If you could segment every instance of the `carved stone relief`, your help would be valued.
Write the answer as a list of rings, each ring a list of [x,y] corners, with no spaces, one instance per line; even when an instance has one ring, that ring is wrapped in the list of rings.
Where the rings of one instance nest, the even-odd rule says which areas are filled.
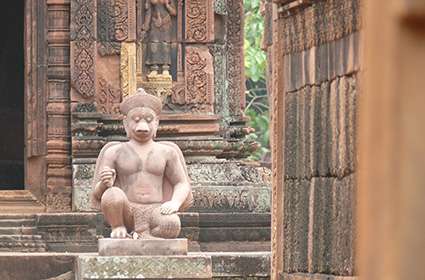
[[[93,97],[95,93],[95,54],[96,49],[95,38],[95,15],[96,4],[95,0],[76,0],[71,2],[71,35],[72,47],[71,52],[72,56],[71,65],[71,84],[74,90],[81,95],[85,99]]]
[[[195,105],[195,110],[206,112],[213,112],[214,94],[213,90],[214,88],[214,77],[212,63],[212,57],[207,48],[197,47],[186,47],[185,74],[186,72],[186,90],[185,103],[188,105]]]
[[[212,0],[187,0],[185,4],[185,10],[186,18],[185,16],[186,36],[186,41],[189,42],[205,43],[214,41],[214,9]]]
[[[120,67],[121,79],[121,86],[122,96],[124,97],[135,92],[137,87],[136,68],[136,43],[131,43],[123,42],[121,45],[121,63]]]

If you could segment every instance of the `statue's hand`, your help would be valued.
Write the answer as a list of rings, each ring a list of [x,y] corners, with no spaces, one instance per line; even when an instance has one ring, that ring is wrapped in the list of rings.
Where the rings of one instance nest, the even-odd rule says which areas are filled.
[[[179,204],[173,201],[167,201],[161,205],[160,210],[161,214],[166,215],[170,215],[175,213],[179,210],[180,206],[181,205],[177,205]]]
[[[115,179],[116,175],[116,171],[115,170],[108,167],[106,167],[100,174],[100,178],[101,182],[104,186],[108,188],[113,186]]]

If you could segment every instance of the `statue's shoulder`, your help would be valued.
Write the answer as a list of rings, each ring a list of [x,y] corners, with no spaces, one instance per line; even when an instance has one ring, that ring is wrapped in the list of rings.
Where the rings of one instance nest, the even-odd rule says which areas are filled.
[[[109,142],[106,144],[105,144],[100,153],[100,155],[107,156],[116,156],[116,154],[120,151],[124,149],[128,149],[126,142],[119,142],[115,141],[113,142]]]
[[[168,141],[162,141],[158,142],[155,142],[161,146],[158,147],[160,147],[164,150],[168,152],[177,152],[178,155],[182,154],[182,152],[179,146],[176,144],[172,142]]]

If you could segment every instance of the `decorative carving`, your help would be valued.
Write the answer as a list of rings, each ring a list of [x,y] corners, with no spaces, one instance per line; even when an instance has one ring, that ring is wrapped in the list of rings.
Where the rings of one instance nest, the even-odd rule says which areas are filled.
[[[214,9],[213,4],[211,0],[188,0],[185,5],[186,17],[186,22],[185,20],[186,28],[186,41],[189,42],[205,43],[214,41]]]
[[[244,12],[242,0],[236,0],[232,1],[227,1],[227,7],[229,16],[227,22],[227,74],[228,88],[227,88],[229,99],[229,106],[231,114],[235,117],[240,117],[242,114],[242,109],[245,105],[245,87],[244,68],[243,45],[244,40],[243,37],[243,20]]]
[[[93,97],[95,93],[95,66],[94,62],[96,46],[95,45],[95,11],[96,5],[95,0],[76,0],[71,2],[71,28],[72,52],[71,79],[73,88],[82,96],[85,98]]]
[[[123,42],[121,48],[121,60],[120,64],[121,82],[121,91],[123,97],[130,95],[136,92],[137,83],[136,70],[136,43],[131,43]]]
[[[185,65],[186,81],[185,103],[190,104],[207,105],[205,110],[211,112],[213,108],[212,107],[214,94],[213,93],[213,79],[212,58],[207,48],[204,49],[195,47],[186,47],[186,61]]]
[[[97,32],[98,52],[101,56],[114,55],[120,55],[120,45],[118,42],[114,42],[114,14],[114,10],[112,4],[112,0],[97,0]]]
[[[171,96],[171,101],[173,104],[177,104],[181,105],[185,104],[185,85],[182,83],[175,83],[173,86]]]
[[[116,41],[125,41],[128,37],[128,0],[114,0],[113,10],[114,28],[114,36]]]
[[[165,101],[167,97],[171,95],[172,93],[172,79],[171,75],[158,74],[154,75],[151,72],[151,74],[147,76],[147,81],[142,83],[141,87],[143,87],[146,91],[146,92],[150,94],[158,97],[162,99],[161,100]]]
[[[115,88],[103,78],[99,78],[98,82],[99,84],[99,91],[96,97],[97,104],[98,109],[101,113],[110,114],[119,114],[119,106],[121,94],[120,90]]]

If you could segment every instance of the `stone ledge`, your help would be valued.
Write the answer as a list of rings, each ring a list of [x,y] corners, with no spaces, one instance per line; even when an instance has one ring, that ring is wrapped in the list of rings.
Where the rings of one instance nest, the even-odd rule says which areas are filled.
[[[103,238],[98,240],[99,248],[99,256],[130,256],[165,255],[187,255],[188,249],[188,244],[187,239],[155,239],[149,240],[139,239],[135,240],[131,239],[119,239]]]
[[[356,280],[359,278],[352,276],[338,276],[334,275],[316,274],[298,273],[290,274],[284,273],[283,276],[281,274],[282,279],[293,280]]]
[[[189,256],[125,256],[111,257],[89,256],[80,256],[78,259],[76,276],[78,280],[99,279],[105,280],[108,279],[119,279],[123,280],[132,279],[165,279],[169,278],[178,279],[212,279],[212,266],[211,257],[206,255],[191,255]]]
[[[270,258],[271,252],[234,253],[230,252],[222,253],[208,253],[212,259],[212,267],[214,279],[268,279],[270,276],[270,266],[271,268]]]

